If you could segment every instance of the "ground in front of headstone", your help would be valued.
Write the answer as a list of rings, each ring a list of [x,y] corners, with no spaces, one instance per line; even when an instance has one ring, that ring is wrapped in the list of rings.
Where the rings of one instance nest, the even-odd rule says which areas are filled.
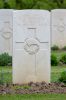
[[[8,84],[0,85],[0,94],[31,94],[44,93],[56,93],[65,94],[66,92],[66,85],[63,83],[55,82],[47,84],[48,83],[42,82],[41,83],[37,82],[35,83],[31,82],[27,84],[17,85],[19,84]]]

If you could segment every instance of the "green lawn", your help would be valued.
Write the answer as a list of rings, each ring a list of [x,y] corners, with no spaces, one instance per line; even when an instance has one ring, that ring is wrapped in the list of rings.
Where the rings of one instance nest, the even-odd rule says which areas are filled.
[[[0,100],[66,100],[66,95],[64,94],[60,94],[62,95],[58,94],[30,94],[32,95],[28,94],[30,95],[0,95]]]
[[[57,81],[63,71],[66,70],[66,66],[55,66],[51,67],[51,82],[53,82]]]
[[[60,58],[62,54],[66,54],[66,51],[62,51],[56,50],[58,51],[52,51],[52,53],[56,55],[58,59]]]
[[[10,66],[0,66],[0,80],[1,80],[5,83],[11,83],[12,81],[12,67]]]
[[[51,82],[57,81],[60,76],[60,75],[62,71],[66,70],[66,66],[53,66],[51,69]],[[56,51],[52,51],[52,53],[56,55],[58,59],[59,60],[62,54],[66,54],[66,51],[63,51],[59,50],[61,51],[58,50]]]

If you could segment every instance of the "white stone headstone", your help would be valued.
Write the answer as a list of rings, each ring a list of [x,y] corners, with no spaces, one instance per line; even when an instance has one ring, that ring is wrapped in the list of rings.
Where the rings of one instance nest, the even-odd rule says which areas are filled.
[[[5,10],[7,9],[1,9],[0,12],[0,53],[2,53],[6,52],[10,54],[11,56],[12,54],[12,33],[13,35],[12,30],[12,21],[13,15],[13,11],[9,9]]]
[[[65,46],[66,46],[66,9],[56,9],[51,11],[51,16],[52,14],[51,18],[52,22],[51,20],[52,24],[52,29],[51,27],[52,35],[52,46],[55,45],[59,46],[61,48]]]
[[[31,81],[35,82],[39,82],[44,81],[48,83],[49,81],[50,83],[50,12],[46,10],[23,10],[19,11],[17,10],[13,12],[13,82],[14,84],[17,83],[19,84],[31,82]]]

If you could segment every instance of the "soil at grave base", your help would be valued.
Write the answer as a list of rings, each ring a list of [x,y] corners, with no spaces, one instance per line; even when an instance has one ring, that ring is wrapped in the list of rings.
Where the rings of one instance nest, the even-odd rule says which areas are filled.
[[[35,93],[33,94],[38,93],[65,93],[66,95],[66,85],[63,83],[55,83],[57,82],[47,84],[47,83],[44,82],[38,83],[39,82],[35,83],[31,82],[27,84],[17,85],[19,84],[8,84],[0,85],[0,94],[31,94]]]

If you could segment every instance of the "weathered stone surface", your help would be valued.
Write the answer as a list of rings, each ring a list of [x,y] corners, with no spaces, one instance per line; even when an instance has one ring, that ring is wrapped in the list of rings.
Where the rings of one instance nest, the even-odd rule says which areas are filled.
[[[51,13],[51,25],[52,39],[52,46],[55,45],[59,46],[61,48],[65,46],[66,46],[66,9],[54,9],[56,10],[52,10]]]
[[[0,9],[0,53],[2,53],[6,52],[10,54],[11,56],[12,54],[12,41],[13,35],[12,37],[13,34],[13,30],[12,32],[13,28],[13,22],[12,24],[13,18],[12,20],[13,16],[13,10],[7,9],[8,10],[4,9]]]
[[[27,83],[32,81],[35,82],[42,82],[40,81],[50,82],[50,12],[45,10],[22,10],[20,11],[16,10],[15,12],[14,10],[13,17],[13,81],[14,85],[16,83],[22,84],[20,83]]]

